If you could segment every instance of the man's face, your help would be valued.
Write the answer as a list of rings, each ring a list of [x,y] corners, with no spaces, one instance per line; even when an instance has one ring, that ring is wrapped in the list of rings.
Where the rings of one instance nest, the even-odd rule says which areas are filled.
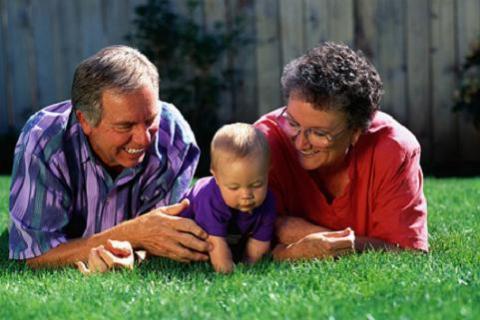
[[[119,172],[126,168],[134,167],[143,161],[146,151],[150,145],[159,127],[159,108],[157,102],[157,92],[150,86],[145,86],[127,93],[119,93],[113,89],[105,90],[102,94],[101,98],[103,110],[102,111],[102,118],[97,126],[91,126],[86,120],[81,112],[77,110],[77,117],[82,127],[84,133],[88,139],[93,151],[107,169]]]

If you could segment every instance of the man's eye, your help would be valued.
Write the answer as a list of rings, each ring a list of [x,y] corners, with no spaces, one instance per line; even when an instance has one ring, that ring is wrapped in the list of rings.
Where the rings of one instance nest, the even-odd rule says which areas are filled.
[[[124,131],[122,132],[130,130],[133,127],[130,125],[120,125],[116,127],[118,131]]]

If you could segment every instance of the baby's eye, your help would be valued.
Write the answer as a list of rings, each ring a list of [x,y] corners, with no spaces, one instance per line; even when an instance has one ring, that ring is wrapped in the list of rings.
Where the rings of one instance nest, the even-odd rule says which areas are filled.
[[[238,190],[240,188],[237,186],[227,186],[228,189],[234,191]]]
[[[259,188],[263,187],[264,183],[263,185],[263,182],[259,182],[254,184],[253,183],[252,188]]]

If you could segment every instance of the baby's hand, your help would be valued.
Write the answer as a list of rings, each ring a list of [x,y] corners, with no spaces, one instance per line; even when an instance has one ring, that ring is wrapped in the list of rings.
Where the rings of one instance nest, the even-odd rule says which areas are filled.
[[[210,235],[207,241],[212,245],[213,249],[209,253],[211,262],[216,272],[226,274],[233,272],[234,268],[234,264],[232,258],[230,249],[227,242],[225,238],[216,236],[212,236]]]
[[[246,245],[244,257],[243,261],[249,264],[253,264],[257,262],[269,251],[270,247],[270,241],[263,241],[257,240],[253,238],[249,238]]]

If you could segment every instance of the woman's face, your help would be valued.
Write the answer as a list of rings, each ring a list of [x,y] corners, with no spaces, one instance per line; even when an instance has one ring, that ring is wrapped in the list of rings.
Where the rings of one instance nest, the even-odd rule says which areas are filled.
[[[348,128],[347,116],[342,112],[334,110],[315,110],[313,104],[305,101],[298,97],[290,96],[285,112],[290,124],[296,125],[299,130],[296,135],[290,134],[291,140],[296,150],[299,161],[302,167],[307,170],[334,167],[341,164],[350,146],[355,144],[361,134],[360,130],[355,130]],[[334,139],[321,145],[314,142],[319,140],[318,135],[323,133]],[[317,134],[317,138],[312,136]]]

